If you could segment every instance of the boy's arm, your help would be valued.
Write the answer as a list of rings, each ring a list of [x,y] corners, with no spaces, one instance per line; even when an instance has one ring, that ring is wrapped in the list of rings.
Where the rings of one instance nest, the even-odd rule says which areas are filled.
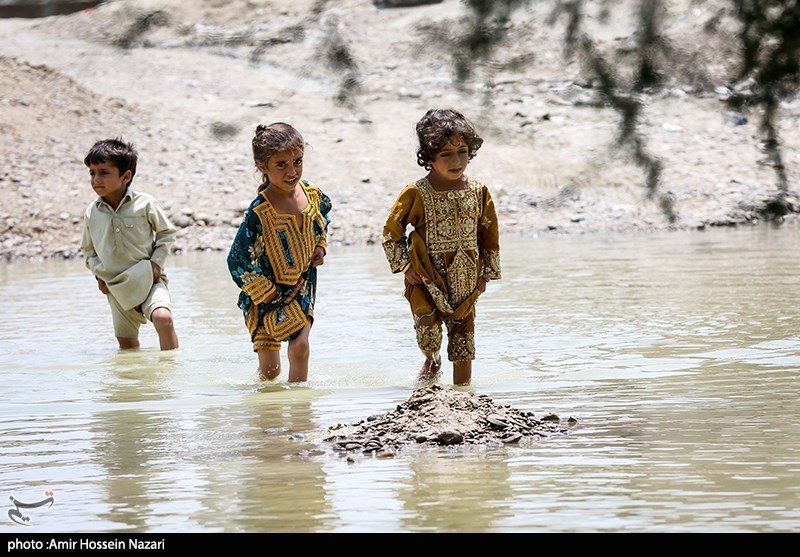
[[[497,280],[501,278],[499,237],[499,225],[495,206],[488,187],[484,185],[483,192],[483,202],[482,213],[478,225],[478,246],[480,251],[482,264],[480,276],[493,280]]]
[[[166,260],[170,253],[171,248],[176,239],[177,233],[176,227],[172,224],[163,208],[158,201],[155,201],[148,206],[148,220],[153,230],[155,236],[152,254],[150,258],[151,262],[157,264],[159,269],[163,270]]]
[[[96,277],[97,275],[96,270],[102,265],[93,243],[89,229],[89,213],[88,209],[84,215],[84,222],[80,250],[84,258],[86,266]]]
[[[82,235],[80,250],[85,260],[85,264],[95,276],[97,282],[98,288],[103,294],[108,295],[109,291],[107,284],[98,276],[96,271],[101,265],[100,259],[96,252],[91,236],[88,224],[89,215],[88,211],[84,216],[84,225]]]

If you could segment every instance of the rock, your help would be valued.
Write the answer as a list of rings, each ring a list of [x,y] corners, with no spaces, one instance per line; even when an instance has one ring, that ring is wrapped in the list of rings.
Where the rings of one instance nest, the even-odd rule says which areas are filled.
[[[374,5],[379,8],[393,8],[412,7],[430,4],[437,4],[442,2],[444,0],[373,0]]]
[[[512,443],[516,443],[521,440],[523,436],[522,435],[521,433],[512,433],[506,437],[502,438],[503,443],[509,444]]]
[[[172,218],[172,221],[175,226],[179,228],[186,228],[192,226],[194,222],[192,218],[188,215],[180,214],[182,215],[177,215]]]
[[[732,112],[724,112],[724,121],[731,124],[736,125],[743,125],[748,122],[747,118],[740,114]]]
[[[446,430],[437,435],[436,440],[440,445],[451,445],[463,443],[464,437],[460,432],[453,430]]]
[[[573,427],[577,426],[578,422],[578,420],[574,417],[570,416],[567,421],[567,423],[569,427]]]
[[[486,419],[489,424],[499,429],[506,429],[509,425],[497,414],[490,414]]]

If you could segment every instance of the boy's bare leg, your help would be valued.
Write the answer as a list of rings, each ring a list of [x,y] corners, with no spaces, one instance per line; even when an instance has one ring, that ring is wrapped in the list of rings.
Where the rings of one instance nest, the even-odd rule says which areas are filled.
[[[471,380],[472,366],[472,361],[466,360],[468,361],[453,361],[453,384],[465,386],[470,384]]]
[[[303,328],[297,338],[289,341],[288,352],[288,357],[290,366],[288,382],[307,382],[310,351],[309,337],[310,333],[311,323],[309,322]]]
[[[151,320],[154,325],[159,338],[160,346],[161,350],[170,350],[178,348],[178,338],[175,330],[171,312],[165,308],[156,308],[151,315]]]
[[[259,350],[257,352],[259,363],[259,377],[261,381],[272,380],[278,377],[281,371],[280,351],[276,350]]]
[[[118,341],[120,350],[138,349],[140,346],[139,340],[135,338],[123,337],[116,337]]]

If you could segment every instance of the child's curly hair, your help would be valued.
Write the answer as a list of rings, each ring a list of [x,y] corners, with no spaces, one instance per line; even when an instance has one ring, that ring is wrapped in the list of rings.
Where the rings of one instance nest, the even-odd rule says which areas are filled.
[[[443,149],[447,143],[452,142],[455,137],[460,136],[467,145],[469,152],[469,160],[473,159],[484,140],[478,135],[472,123],[461,113],[453,109],[429,109],[416,125],[416,130],[419,142],[419,147],[417,151],[417,164],[429,171],[432,167],[431,163],[439,151]]]
[[[303,138],[299,131],[289,124],[281,122],[277,122],[267,125],[259,124],[256,128],[252,143],[253,156],[256,163],[260,162],[266,166],[269,158],[276,153],[287,150],[298,151],[304,152],[305,148],[305,143]],[[262,181],[259,192],[268,186],[268,180],[266,174],[263,174]]]

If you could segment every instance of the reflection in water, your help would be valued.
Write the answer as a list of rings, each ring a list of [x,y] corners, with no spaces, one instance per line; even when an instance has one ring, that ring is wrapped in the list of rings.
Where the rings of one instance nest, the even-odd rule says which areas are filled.
[[[171,391],[169,372],[175,367],[174,352],[160,352],[156,354],[144,354],[138,351],[122,351],[113,356],[107,366],[106,381],[101,390],[104,399],[92,421],[91,430],[97,435],[91,456],[107,470],[105,477],[106,503],[99,516],[117,529],[133,532],[159,528],[157,507],[162,502],[160,492],[164,485],[169,485],[169,469],[174,456],[169,442],[173,417],[149,403],[166,401],[165,408],[174,397]]]
[[[0,324],[0,365],[4,386],[0,394],[0,492],[34,502],[52,489],[56,504],[37,514],[27,531],[277,531],[281,532],[512,531],[795,531],[800,530],[800,426],[798,313],[792,295],[800,289],[800,226],[778,229],[765,228],[620,237],[509,239],[504,244],[504,280],[490,283],[490,294],[480,301],[473,390],[521,410],[578,417],[577,429],[527,446],[462,453],[431,451],[386,458],[335,455],[319,436],[327,427],[390,411],[410,394],[420,359],[406,320],[401,278],[389,273],[380,249],[331,249],[317,304],[308,387],[259,383],[222,254],[194,254],[174,259],[170,271],[181,349],[161,354],[153,331],[143,331],[142,351],[119,353],[108,333],[107,306],[78,261],[0,266],[0,290],[5,312]],[[31,292],[64,292],[70,300],[56,313]],[[20,526],[0,520],[0,530],[16,532]]]
[[[199,428],[203,431],[210,431],[224,427],[225,433],[218,431],[218,435],[229,436],[223,443],[217,438],[213,439],[214,448],[197,455],[204,479],[214,489],[208,489],[202,498],[203,509],[194,515],[204,530],[254,532],[311,532],[325,530],[325,519],[328,512],[319,448],[305,440],[314,428],[310,404],[323,393],[300,387],[276,387],[247,395],[238,411],[220,407],[204,416]]]
[[[490,532],[507,517],[512,490],[509,481],[510,474],[504,448],[491,448],[486,450],[424,452],[410,459],[409,465],[413,473],[407,484],[398,489],[397,495],[406,511],[402,524],[403,530],[417,532]]]
[[[184,408],[170,388],[170,373],[175,364],[169,353],[150,353],[125,352],[115,355],[111,373],[103,390],[108,408],[99,411],[92,422],[97,441],[92,454],[105,468],[105,510],[97,516],[113,525],[112,530],[132,531],[154,531],[196,529],[215,531],[315,531],[325,513],[326,503],[318,447],[303,441],[315,427],[311,417],[311,403],[324,392],[273,384],[247,395],[233,404],[210,405],[198,414],[193,407]],[[179,526],[169,516],[177,511],[182,515]]]

